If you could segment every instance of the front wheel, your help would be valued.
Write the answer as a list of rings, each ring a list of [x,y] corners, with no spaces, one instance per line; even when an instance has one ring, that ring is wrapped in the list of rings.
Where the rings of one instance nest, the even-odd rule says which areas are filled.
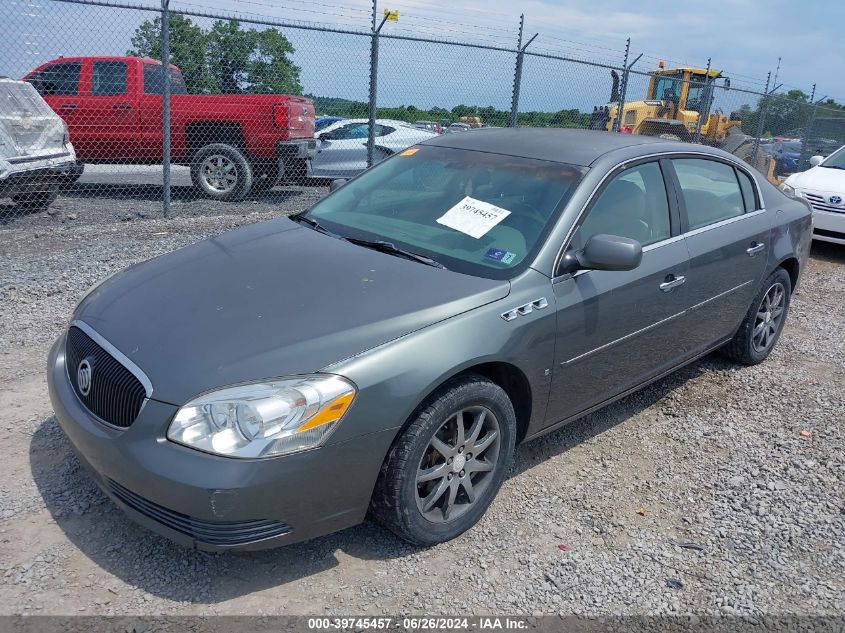
[[[208,197],[214,199],[222,201],[236,201],[241,200],[251,191],[253,184],[253,170],[247,158],[241,150],[231,145],[220,143],[213,143],[200,148],[193,156],[191,167],[191,176],[193,184]]]
[[[398,438],[384,462],[371,504],[371,514],[379,522],[404,539],[418,545],[429,546],[455,538],[478,522],[498,492],[511,462],[515,441],[516,419],[511,401],[500,387],[478,375],[465,375],[448,382],[433,397]]]
[[[746,365],[754,365],[760,363],[769,356],[778,340],[784,326],[790,304],[792,287],[790,275],[782,268],[777,268],[763,283],[733,339],[725,346],[724,351],[731,359]]]

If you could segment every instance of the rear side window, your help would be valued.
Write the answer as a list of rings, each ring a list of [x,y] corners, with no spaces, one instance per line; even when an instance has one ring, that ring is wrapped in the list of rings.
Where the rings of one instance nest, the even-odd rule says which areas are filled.
[[[595,234],[608,234],[631,238],[646,246],[671,237],[669,206],[662,172],[657,162],[649,162],[629,169],[616,176],[602,192],[588,213],[578,232],[578,238],[582,247]]]
[[[163,94],[164,78],[163,66],[155,64],[145,64],[143,72],[144,90],[145,94],[159,95]],[[171,94],[187,94],[187,90],[185,82],[181,72],[171,69],[170,78],[170,84]]]
[[[78,87],[82,62],[61,62],[49,65],[29,78],[29,80],[42,96],[66,96],[78,94]]]
[[[746,212],[750,212],[760,208],[756,201],[755,188],[750,177],[738,168],[736,171],[738,176],[739,181]]]
[[[745,209],[742,193],[733,167],[722,162],[700,159],[672,159],[680,185],[687,213],[690,230],[704,227],[728,219],[742,215]]]
[[[92,94],[98,96],[104,96],[121,95],[126,93],[127,79],[127,66],[125,62],[117,61],[94,61],[92,71]]]

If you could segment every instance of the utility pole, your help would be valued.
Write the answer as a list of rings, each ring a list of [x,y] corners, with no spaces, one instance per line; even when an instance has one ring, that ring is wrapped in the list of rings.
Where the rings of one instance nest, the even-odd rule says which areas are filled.
[[[527,48],[539,34],[535,33],[527,43],[523,45],[524,14],[521,14],[520,19],[516,64],[514,78],[511,110],[509,120],[509,127],[516,127],[517,121],[519,96],[520,92],[522,72],[524,60],[524,53]]]
[[[384,16],[380,23],[378,22],[377,5],[377,0],[373,0],[372,7],[372,28],[370,78],[368,108],[368,129],[367,152],[367,168],[372,167],[374,160],[375,124],[377,109],[376,105],[377,97],[378,62],[379,36],[380,30],[388,19],[397,19],[392,17],[390,12],[385,11]],[[394,15],[398,15],[397,11]]]
[[[169,23],[169,0],[161,0],[161,55],[163,84],[162,89],[162,127],[163,211],[165,218],[171,218],[171,124],[170,103],[171,89]]]

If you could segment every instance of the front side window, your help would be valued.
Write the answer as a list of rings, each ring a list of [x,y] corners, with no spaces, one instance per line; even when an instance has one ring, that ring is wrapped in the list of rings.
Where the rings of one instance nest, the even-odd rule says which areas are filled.
[[[388,241],[401,248],[425,255],[458,272],[506,280],[525,267],[541,244],[563,204],[587,169],[561,163],[434,146],[422,146],[407,149],[370,169],[312,207],[307,215],[333,232],[345,237]]]
[[[330,132],[332,137],[337,140],[362,139],[368,139],[368,124],[364,123],[357,123],[355,124],[348,124]]]
[[[121,95],[126,93],[127,77],[127,66],[125,62],[115,61],[94,61],[92,71],[92,94],[98,96],[104,96]]]
[[[650,162],[626,170],[614,178],[601,193],[587,214],[576,235],[578,248],[583,247],[592,236],[599,234],[611,234],[636,240],[644,246],[669,238],[671,234],[669,206],[665,184],[659,164],[655,162]]]
[[[689,231],[741,215],[745,212],[743,198],[734,168],[730,165],[712,160],[700,159],[672,159],[686,208]]]
[[[78,62],[61,62],[49,65],[28,79],[42,96],[72,96],[78,94],[78,87],[82,63]]]

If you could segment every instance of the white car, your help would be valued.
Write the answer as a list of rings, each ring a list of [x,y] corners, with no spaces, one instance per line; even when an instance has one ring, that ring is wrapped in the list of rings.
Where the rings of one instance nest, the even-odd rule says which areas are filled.
[[[317,155],[310,161],[308,176],[315,178],[349,178],[355,176],[367,168],[368,119],[348,119],[334,123],[314,135],[319,139]],[[401,151],[413,145],[437,136],[436,133],[413,127],[410,123],[386,119],[377,119],[375,125],[375,140],[374,163],[382,160],[390,155]]]
[[[43,211],[55,200],[60,185],[69,179],[76,168],[76,156],[68,135],[67,127],[63,121],[46,103],[30,83],[0,77],[0,198],[10,197],[18,208],[27,212]]]
[[[808,201],[813,209],[813,239],[845,245],[845,145],[826,158],[819,156],[812,157],[810,161],[813,167],[807,171],[793,174],[782,183],[781,190],[788,194],[802,197]]]

